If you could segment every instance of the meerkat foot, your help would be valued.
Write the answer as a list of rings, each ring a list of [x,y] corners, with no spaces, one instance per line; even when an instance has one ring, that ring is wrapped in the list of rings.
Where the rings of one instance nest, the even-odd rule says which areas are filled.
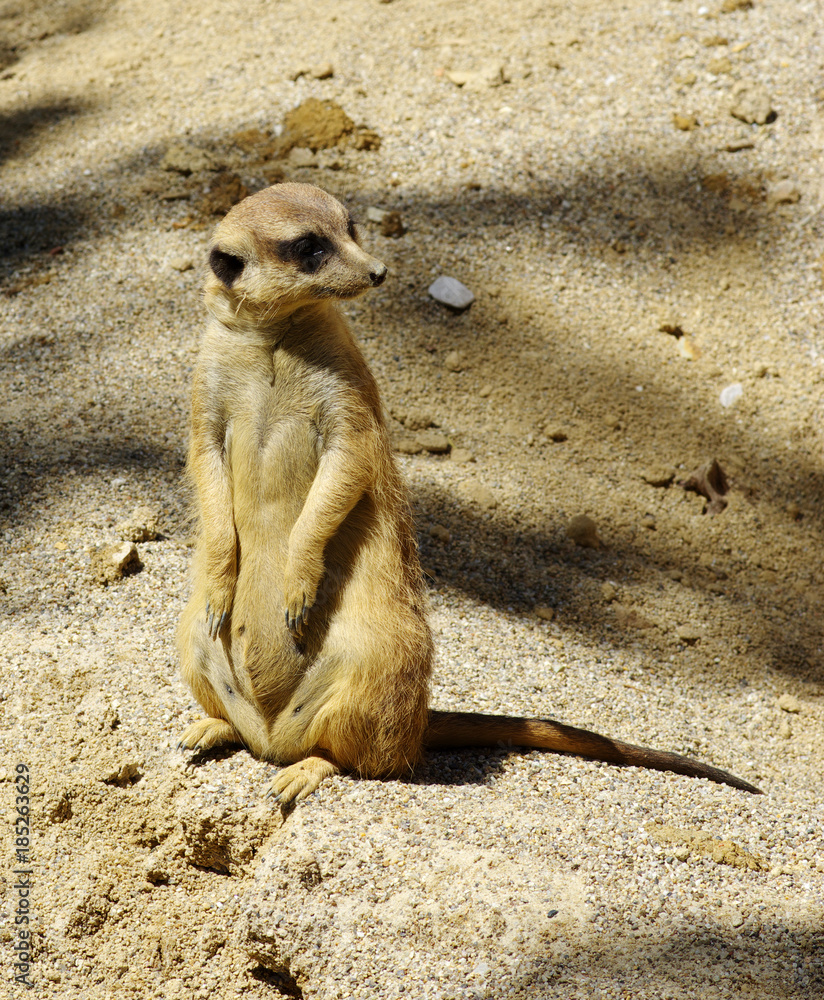
[[[316,790],[323,780],[339,772],[339,767],[322,757],[311,756],[279,771],[267,789],[266,795],[278,803],[287,806],[306,798]]]
[[[206,718],[197,721],[187,728],[178,744],[178,748],[203,751],[219,746],[230,744],[237,744],[241,742],[233,726],[228,721],[212,718]]]

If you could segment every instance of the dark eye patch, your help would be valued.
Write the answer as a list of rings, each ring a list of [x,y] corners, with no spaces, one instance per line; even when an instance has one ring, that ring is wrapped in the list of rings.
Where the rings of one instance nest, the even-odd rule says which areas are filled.
[[[334,250],[334,244],[328,239],[315,233],[309,233],[292,240],[278,241],[275,245],[275,249],[278,256],[282,261],[293,263],[303,272],[311,274],[317,271]]]
[[[215,274],[227,287],[231,288],[244,269],[245,263],[243,259],[214,247],[211,251],[209,257],[209,263],[212,270]]]

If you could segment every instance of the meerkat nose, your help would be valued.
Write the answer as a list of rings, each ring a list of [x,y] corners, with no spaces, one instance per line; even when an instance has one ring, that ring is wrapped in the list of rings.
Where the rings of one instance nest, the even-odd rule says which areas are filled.
[[[370,279],[373,286],[377,287],[383,283],[387,274],[387,267],[383,263],[370,270]]]

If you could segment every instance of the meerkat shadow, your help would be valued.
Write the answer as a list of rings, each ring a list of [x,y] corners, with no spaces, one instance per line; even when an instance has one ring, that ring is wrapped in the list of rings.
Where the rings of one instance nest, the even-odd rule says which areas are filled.
[[[490,748],[479,755],[478,748],[474,747],[463,751],[428,749],[425,758],[410,775],[401,779],[404,783],[414,785],[465,786],[489,784],[499,776],[512,753],[524,753],[524,749],[514,748]]]
[[[240,744],[233,744],[213,747],[206,749],[198,749],[193,752],[186,763],[186,767],[193,769],[198,768],[209,762],[220,762],[231,758],[237,754],[243,752],[248,752],[245,747]]]

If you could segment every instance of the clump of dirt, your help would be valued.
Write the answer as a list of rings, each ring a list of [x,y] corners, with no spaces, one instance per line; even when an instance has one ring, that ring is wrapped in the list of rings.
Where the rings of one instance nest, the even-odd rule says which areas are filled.
[[[756,871],[768,870],[769,866],[764,860],[729,840],[718,840],[703,830],[694,828],[678,828],[663,824],[652,824],[647,828],[651,837],[662,845],[678,845],[685,850],[685,857],[689,854],[709,856],[715,863]]]
[[[310,98],[284,116],[284,129],[281,139],[281,156],[294,147],[306,147],[315,152],[319,149],[327,149],[343,144],[344,140],[355,132],[355,123],[336,102]]]

